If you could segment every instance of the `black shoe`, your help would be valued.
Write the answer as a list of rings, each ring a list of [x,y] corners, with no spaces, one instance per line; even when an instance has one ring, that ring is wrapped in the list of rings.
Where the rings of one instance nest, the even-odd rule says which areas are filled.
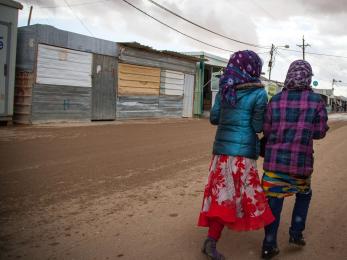
[[[305,239],[304,239],[302,235],[301,237],[297,238],[290,237],[289,239],[289,243],[292,244],[302,247],[306,245]]]
[[[213,239],[209,238],[207,238],[204,243],[202,250],[202,253],[206,255],[208,260],[225,260],[225,257],[217,251],[216,246],[217,242]]]
[[[262,259],[271,259],[277,255],[278,255],[280,251],[279,250],[277,247],[274,247],[270,248],[263,248],[262,251]]]

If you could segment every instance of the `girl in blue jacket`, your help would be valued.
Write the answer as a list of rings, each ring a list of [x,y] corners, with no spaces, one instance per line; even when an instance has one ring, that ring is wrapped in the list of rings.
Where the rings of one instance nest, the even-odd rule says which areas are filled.
[[[271,223],[274,219],[261,186],[258,174],[256,162],[259,154],[259,142],[257,134],[262,131],[265,111],[268,99],[267,94],[260,80],[260,76],[262,68],[262,62],[259,56],[251,50],[235,52],[231,57],[220,79],[220,89],[210,115],[210,123],[218,126],[213,148],[213,155],[210,167],[208,181],[205,189],[202,208],[199,218],[198,226],[209,227],[208,236],[201,251],[211,259],[215,260],[226,259],[216,250],[216,244],[220,237],[224,226],[237,231],[244,231],[260,229]]]

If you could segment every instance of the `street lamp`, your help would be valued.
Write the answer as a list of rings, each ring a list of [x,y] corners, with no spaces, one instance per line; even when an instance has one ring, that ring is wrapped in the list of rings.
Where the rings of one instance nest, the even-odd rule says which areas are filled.
[[[291,47],[288,45],[280,46],[276,46],[273,44],[272,44],[270,52],[270,60],[268,65],[269,69],[269,80],[271,80],[271,72],[273,65],[273,61],[274,53],[277,49],[277,48],[281,47],[283,48],[287,48]]]

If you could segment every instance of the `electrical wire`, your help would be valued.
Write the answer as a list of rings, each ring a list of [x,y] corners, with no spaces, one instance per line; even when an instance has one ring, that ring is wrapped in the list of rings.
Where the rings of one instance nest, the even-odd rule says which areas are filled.
[[[315,55],[322,56],[332,57],[339,58],[343,58],[347,59],[347,56],[337,55],[322,53],[309,52],[305,52],[305,54]],[[295,50],[291,49],[279,48],[279,49],[290,52],[301,53],[302,55],[302,51]]]
[[[76,15],[72,8],[67,1],[68,0],[64,0],[65,4],[66,4],[73,14],[80,22],[83,27],[88,31],[91,36],[95,37],[94,35],[88,28],[84,23],[82,19],[79,18],[77,14]]]
[[[292,61],[286,56],[277,50],[276,52],[282,59],[286,59],[289,63],[290,62]]]
[[[204,30],[221,37],[229,40],[235,42],[246,45],[258,48],[266,48],[268,49],[272,47],[266,46],[262,46],[255,44],[249,43],[235,39],[230,37],[214,31],[198,24],[184,17],[156,2],[152,0],[146,0],[148,1],[154,5],[177,17],[199,28]]]
[[[260,9],[268,16],[275,20],[277,20],[277,18],[275,17],[269,12],[255,1],[253,0],[251,0],[252,3]]]
[[[268,47],[259,45],[245,42],[220,34],[193,22],[193,21],[187,19],[152,0],[146,0],[153,4],[174,15],[200,28],[210,32],[224,38],[228,39],[232,41],[251,46],[258,48],[270,48]],[[234,51],[219,47],[202,41],[189,35],[182,32],[152,16],[135,6],[128,1],[122,0],[123,1],[135,8],[139,11],[150,17],[163,25],[168,27],[173,30],[183,35],[201,43],[217,49],[230,52],[234,52]],[[84,6],[94,4],[98,4],[101,2],[109,2],[114,0],[107,0],[91,1],[79,3],[69,3],[65,0],[64,1],[73,14],[80,22],[85,29],[90,35],[94,36],[94,34],[90,31],[86,25],[75,13],[72,8],[72,6]],[[329,54],[325,53],[305,52],[305,54],[312,55],[323,56],[337,58],[342,58],[347,59],[347,56]],[[40,6],[40,9],[49,9],[60,8],[64,8],[67,6]],[[289,52],[302,53],[302,51],[290,49],[280,48],[279,49]],[[259,8],[261,6],[257,5]],[[264,12],[263,8],[262,9]],[[258,53],[261,54],[263,53]]]
[[[114,0],[100,0],[98,1],[89,1],[78,3],[70,3],[70,6],[85,6],[89,5],[98,4],[101,2],[109,2]],[[40,6],[41,9],[53,9],[62,8],[66,8],[66,5],[53,5],[51,6]]]
[[[180,34],[185,36],[198,42],[211,47],[228,52],[236,52],[233,50],[227,49],[219,47],[215,45],[205,42],[187,34],[167,24],[156,18],[139,8],[133,4],[126,0],[121,0],[124,2],[135,9],[147,16],[151,18],[161,24]]]

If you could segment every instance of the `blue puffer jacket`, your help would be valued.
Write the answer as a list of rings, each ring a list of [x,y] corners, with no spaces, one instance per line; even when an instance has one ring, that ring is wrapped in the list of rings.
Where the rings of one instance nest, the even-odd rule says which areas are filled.
[[[220,93],[217,94],[214,105],[210,114],[210,123],[218,126],[213,148],[213,154],[220,155],[242,156],[253,159],[258,159],[260,148],[258,137],[256,133],[260,133],[263,129],[264,115],[268,99],[267,94],[264,88],[251,88],[247,89],[237,90],[237,103],[235,108],[233,108],[228,104],[222,104]]]

